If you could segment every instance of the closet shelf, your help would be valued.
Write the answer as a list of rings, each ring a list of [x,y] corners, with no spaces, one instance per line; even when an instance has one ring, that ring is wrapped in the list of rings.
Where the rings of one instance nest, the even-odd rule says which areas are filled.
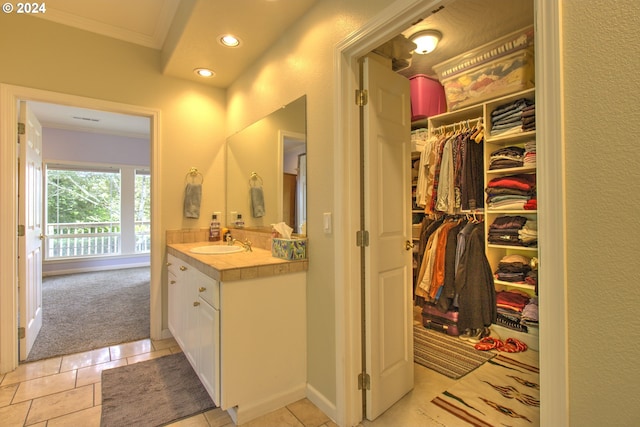
[[[503,145],[510,144],[518,142],[524,142],[528,140],[533,140],[536,136],[536,131],[530,131],[526,132],[505,135],[487,136],[485,140],[487,143],[499,145]]]
[[[490,243],[488,243],[487,246],[489,248],[503,249],[520,250],[524,251],[537,252],[538,248],[536,247],[531,247],[515,245],[502,245]]]
[[[532,164],[531,166],[527,166],[508,168],[488,170],[485,172],[489,175],[501,175],[505,174],[524,173],[532,173],[536,172],[536,166]]]
[[[504,287],[516,288],[533,291],[535,290],[535,285],[533,285],[525,283],[517,283],[505,281],[494,279],[494,285],[496,285]]]
[[[516,210],[514,209],[508,210],[490,209],[486,209],[486,214],[493,214],[504,215],[506,214],[511,215],[515,214],[520,215],[533,215],[537,214],[537,210]]]

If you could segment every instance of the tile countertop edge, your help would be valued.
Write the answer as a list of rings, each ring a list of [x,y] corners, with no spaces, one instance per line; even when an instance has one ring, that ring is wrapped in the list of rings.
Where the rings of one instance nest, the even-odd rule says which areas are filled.
[[[241,252],[229,254],[222,254],[212,255],[191,253],[190,249],[201,246],[220,244],[208,242],[195,242],[191,243],[177,243],[167,244],[167,252],[189,263],[206,275],[220,281],[230,281],[241,280],[306,271],[308,267],[308,259],[300,260],[286,260],[273,257],[270,251],[258,248],[253,248],[253,252]]]

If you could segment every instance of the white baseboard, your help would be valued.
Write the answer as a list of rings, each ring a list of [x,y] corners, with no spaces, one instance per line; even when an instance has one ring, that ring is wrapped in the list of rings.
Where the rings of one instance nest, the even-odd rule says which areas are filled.
[[[270,396],[266,399],[252,404],[243,404],[227,409],[227,411],[236,425],[245,423],[273,411],[284,407],[305,397],[305,393],[306,385],[302,384],[301,385],[278,394],[274,396]]]
[[[150,262],[143,262],[141,263],[136,263],[117,265],[110,265],[89,267],[67,268],[69,269],[51,271],[47,272],[43,272],[43,277],[48,277],[60,275],[72,274],[88,272],[104,271],[113,270],[133,268],[144,267],[150,267]]]
[[[306,394],[307,398],[325,414],[335,422],[337,418],[337,408],[335,404],[329,400],[321,393],[311,385],[307,384],[306,390]]]

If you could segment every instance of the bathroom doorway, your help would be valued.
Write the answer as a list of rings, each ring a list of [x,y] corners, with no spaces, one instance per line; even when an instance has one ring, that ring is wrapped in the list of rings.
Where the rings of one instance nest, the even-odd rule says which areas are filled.
[[[18,105],[20,101],[49,103],[73,107],[115,112],[121,114],[142,117],[149,119],[150,135],[150,162],[152,192],[151,197],[150,236],[159,235],[159,225],[157,221],[159,188],[158,179],[152,172],[158,168],[158,143],[159,111],[137,106],[87,98],[17,86],[1,85],[2,94],[0,122],[4,131],[0,136],[0,145],[3,150],[3,174],[0,178],[0,184],[6,203],[2,204],[2,216],[13,219],[5,221],[3,233],[10,235],[9,229],[17,230],[17,195],[15,185],[18,170],[17,162],[10,160],[17,158],[14,135],[17,134]],[[17,302],[18,291],[16,266],[9,261],[17,259],[19,251],[17,241],[6,240],[0,243],[3,255],[1,263],[8,268],[1,270],[2,279],[0,287],[0,312],[4,320],[0,327],[0,371],[4,372],[14,369],[19,364],[18,351],[18,322],[19,308]],[[152,239],[150,252],[151,264],[150,299],[150,337],[161,338],[162,308],[160,282],[161,271],[160,266],[161,252],[159,239]]]

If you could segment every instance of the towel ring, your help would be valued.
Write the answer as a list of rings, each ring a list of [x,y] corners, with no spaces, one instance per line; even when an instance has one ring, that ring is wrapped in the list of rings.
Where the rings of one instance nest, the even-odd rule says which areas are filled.
[[[192,167],[185,177],[186,180],[190,178],[191,179],[191,183],[197,183],[198,177],[199,179],[199,184],[202,184],[204,179],[202,173],[198,171],[198,169],[194,167]]]
[[[263,180],[256,172],[252,172],[249,180],[249,184],[251,187],[255,187],[256,186],[261,187],[263,184]]]

